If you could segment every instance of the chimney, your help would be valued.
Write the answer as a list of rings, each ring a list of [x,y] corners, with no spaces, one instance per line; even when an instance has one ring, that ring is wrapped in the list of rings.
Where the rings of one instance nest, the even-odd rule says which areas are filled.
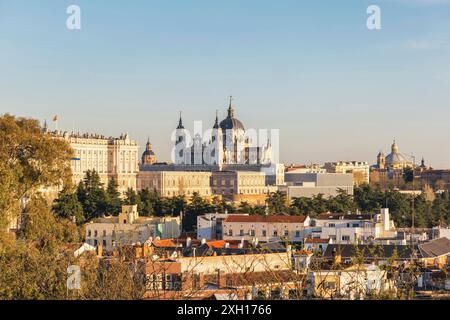
[[[149,252],[149,247],[147,243],[144,243],[142,249],[143,256],[144,258],[148,256]]]
[[[103,254],[103,247],[100,243],[97,247],[96,254],[97,252],[97,256],[101,257]]]
[[[342,259],[341,254],[341,253],[335,250],[334,249],[332,254],[333,258],[333,263],[336,265],[340,264]]]
[[[193,240],[189,237],[187,237],[186,242],[186,246],[187,248],[191,247],[192,241]]]
[[[382,208],[381,211],[381,217],[383,225],[383,230],[385,231],[389,231],[390,229],[390,218],[389,209],[387,208]]]

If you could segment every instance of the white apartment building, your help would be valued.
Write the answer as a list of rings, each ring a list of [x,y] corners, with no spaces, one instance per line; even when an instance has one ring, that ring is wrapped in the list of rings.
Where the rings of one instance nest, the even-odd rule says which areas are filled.
[[[105,251],[110,251],[117,247],[130,244],[143,243],[151,237],[154,238],[158,237],[163,238],[175,238],[179,237],[181,229],[180,217],[140,217],[138,213],[136,205],[122,206],[122,211],[118,217],[112,217],[100,218],[85,225],[86,227],[86,242],[93,246],[101,245]]]
[[[357,299],[363,299],[372,294],[379,294],[387,291],[393,288],[393,283],[387,279],[387,272],[374,265],[365,264],[363,265],[354,266],[341,270],[325,270],[309,271],[307,275],[307,295],[322,298],[339,297],[352,300]]]
[[[306,197],[310,198],[317,195],[322,194],[325,198],[337,196],[341,190],[345,191],[348,195],[353,195],[354,189],[353,176],[352,174],[330,173],[298,173],[294,171],[285,173],[285,186],[280,186],[279,190],[285,194],[290,202],[293,198],[302,197]]]
[[[261,242],[274,242],[282,240],[293,242],[299,242],[303,241],[305,228],[309,226],[310,222],[310,218],[306,216],[284,216],[280,215],[274,216],[264,216],[254,215],[250,216],[238,215],[229,215],[223,223],[223,240],[244,240],[251,241],[256,239]]]
[[[130,139],[128,134],[123,134],[119,138],[107,137],[101,135],[91,134],[80,134],[57,131],[49,132],[44,125],[44,132],[57,138],[66,140],[74,151],[74,156],[71,161],[71,165],[73,178],[73,182],[77,184],[84,179],[85,175],[88,170],[94,170],[98,173],[103,184],[106,186],[109,180],[113,177],[117,179],[119,191],[123,193],[129,188],[136,189],[136,177],[139,170],[138,163],[138,151],[139,147],[136,141]]]
[[[360,185],[365,183],[369,184],[370,168],[370,164],[366,161],[340,161],[336,162],[328,162],[324,164],[324,167],[328,173],[339,173],[343,174],[345,173],[349,173],[353,174],[353,181],[355,185]]]
[[[307,231],[308,237],[332,240],[332,243],[339,244],[348,244],[365,243],[373,241],[378,238],[395,238],[397,234],[395,228],[393,220],[390,220],[389,209],[382,209],[380,214],[371,215],[369,214],[337,214],[325,213],[320,215],[312,221],[312,225]]]
[[[228,213],[206,213],[208,214],[199,215],[197,218],[197,239],[216,240],[222,240],[223,232],[223,224],[226,219],[229,215]],[[241,214],[245,216],[248,216],[248,214]]]

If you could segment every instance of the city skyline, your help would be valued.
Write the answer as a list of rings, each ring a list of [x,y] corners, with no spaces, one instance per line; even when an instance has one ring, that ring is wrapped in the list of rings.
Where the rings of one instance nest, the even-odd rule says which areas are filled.
[[[183,5],[157,1],[148,2],[138,1],[126,5],[77,2],[82,11],[82,30],[68,31],[65,24],[68,1],[57,3],[46,1],[37,4],[18,1],[13,3],[0,0],[0,78],[1,112],[50,121],[56,113],[60,118],[59,129],[117,136],[124,131],[138,141],[142,153],[148,136],[160,161],[169,161],[172,147],[170,136],[177,124],[180,109],[187,129],[192,129],[194,120],[203,121],[204,127],[213,126],[216,109],[224,119],[229,95],[233,94],[237,116],[248,128],[280,129],[280,159],[287,164],[349,160],[376,162],[376,155],[381,149],[387,154],[395,137],[402,153],[415,155],[417,164],[424,157],[428,166],[448,169],[450,161],[450,149],[441,147],[449,143],[450,134],[446,120],[450,114],[447,107],[450,96],[449,19],[448,1],[377,1],[382,13],[382,30],[369,31],[366,27],[368,1],[350,1],[341,5],[326,0],[327,12],[322,11],[324,4],[301,4],[292,1],[276,6],[266,1],[240,3],[199,1],[196,5]]]

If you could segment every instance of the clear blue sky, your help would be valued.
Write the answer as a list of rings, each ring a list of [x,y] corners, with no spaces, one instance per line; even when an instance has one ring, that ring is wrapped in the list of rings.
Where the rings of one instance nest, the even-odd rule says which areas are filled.
[[[171,148],[170,134],[176,125],[179,109],[183,110],[185,123],[191,128],[195,119],[212,125],[216,108],[224,118],[229,94],[235,95],[236,115],[249,128],[280,128],[282,160],[289,163],[321,162],[336,160],[367,160],[373,163],[379,150],[387,152],[395,136],[402,152],[425,156],[427,163],[435,167],[450,167],[450,1],[444,0],[330,0],[326,1],[272,0],[111,1],[93,0],[49,1],[0,0],[0,111],[50,120],[55,113],[60,116],[60,129],[86,131],[118,136],[122,132],[127,132],[143,146],[149,136],[160,159],[168,161]],[[82,31],[66,30],[66,7],[71,4],[80,5],[82,12]],[[369,4],[379,4],[382,15],[382,31],[369,31],[366,27],[366,9]]]

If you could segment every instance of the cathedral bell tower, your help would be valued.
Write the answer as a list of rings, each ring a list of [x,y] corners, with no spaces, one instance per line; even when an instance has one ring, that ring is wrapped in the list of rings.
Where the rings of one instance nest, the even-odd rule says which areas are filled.
[[[385,156],[383,152],[381,150],[377,156],[377,165],[379,169],[385,169],[386,165],[385,160]]]
[[[175,137],[176,141],[175,142],[175,155],[174,160],[175,158],[175,164],[178,165],[190,164],[190,160],[186,161],[191,156],[189,151],[188,153],[187,149],[188,145],[187,144],[187,134],[182,121],[182,115],[180,111],[180,115],[178,127],[176,129]]]
[[[208,164],[215,165],[221,165],[223,162],[223,137],[222,130],[219,125],[218,117],[218,113],[216,110],[216,116],[215,123],[212,130],[210,149],[210,155],[209,153],[210,163]]]

